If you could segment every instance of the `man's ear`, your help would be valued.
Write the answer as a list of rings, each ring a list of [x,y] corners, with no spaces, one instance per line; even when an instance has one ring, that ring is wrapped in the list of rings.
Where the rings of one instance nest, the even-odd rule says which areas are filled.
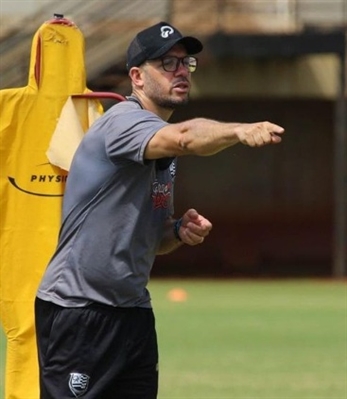
[[[138,87],[142,87],[143,85],[142,72],[141,68],[137,67],[132,67],[129,72],[129,76],[134,85]]]

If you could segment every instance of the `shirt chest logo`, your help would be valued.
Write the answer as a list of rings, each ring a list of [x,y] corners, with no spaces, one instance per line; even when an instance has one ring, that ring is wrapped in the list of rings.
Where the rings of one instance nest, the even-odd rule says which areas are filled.
[[[156,209],[160,208],[165,209],[169,207],[171,197],[172,187],[172,183],[159,183],[157,180],[153,183],[152,188],[152,199],[154,207],[154,209]]]

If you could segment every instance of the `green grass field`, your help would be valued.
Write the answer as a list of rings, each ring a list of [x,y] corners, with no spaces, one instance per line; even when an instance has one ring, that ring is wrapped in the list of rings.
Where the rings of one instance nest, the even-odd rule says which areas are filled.
[[[310,280],[255,281],[239,280],[212,281],[208,280],[152,280],[149,286],[155,310],[160,350],[160,384],[159,399],[324,399],[347,399],[347,286],[345,282]],[[168,293],[176,287],[188,293],[185,301],[175,302],[168,298]]]

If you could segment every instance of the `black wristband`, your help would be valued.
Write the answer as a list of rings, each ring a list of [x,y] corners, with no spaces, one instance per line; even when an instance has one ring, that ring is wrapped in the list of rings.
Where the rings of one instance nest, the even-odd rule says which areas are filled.
[[[181,239],[179,234],[179,230],[182,224],[182,218],[176,220],[173,226],[173,230],[175,238],[179,240],[180,241],[182,241],[182,239]]]

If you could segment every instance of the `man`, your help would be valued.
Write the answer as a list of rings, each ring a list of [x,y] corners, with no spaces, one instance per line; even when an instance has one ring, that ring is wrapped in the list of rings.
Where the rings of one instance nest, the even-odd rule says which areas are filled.
[[[191,74],[196,70],[198,61],[194,56],[204,48],[198,39],[184,36],[168,23],[161,22],[139,33],[128,47],[127,66],[132,85],[132,94],[124,101],[114,106],[95,122],[82,141],[74,157],[66,188],[63,209],[63,219],[57,249],[49,264],[37,294],[36,305],[36,322],[40,369],[41,399],[62,399],[76,397],[91,399],[153,399],[157,397],[158,379],[158,353],[155,327],[149,292],[146,288],[155,256],[168,253],[185,244],[193,246],[202,243],[212,228],[211,222],[193,209],[189,209],[178,219],[173,218],[173,192],[177,157],[185,155],[212,155],[238,143],[256,146],[280,142],[283,128],[268,122],[248,124],[224,123],[200,118],[173,124],[167,122],[176,107],[187,103],[191,84]]]

